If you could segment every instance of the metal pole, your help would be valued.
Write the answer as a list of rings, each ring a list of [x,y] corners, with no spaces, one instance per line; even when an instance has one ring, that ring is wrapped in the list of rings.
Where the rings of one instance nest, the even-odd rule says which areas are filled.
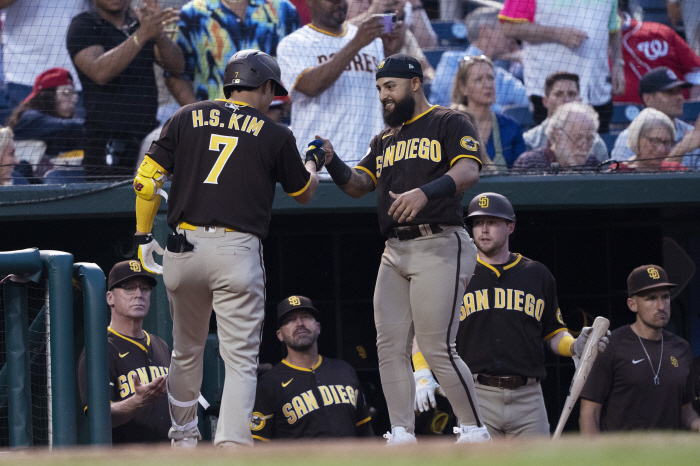
[[[6,350],[8,379],[12,382],[8,385],[9,438],[11,447],[28,447],[33,445],[31,385],[30,373],[28,320],[27,313],[28,302],[26,284],[9,281],[4,284]]]
[[[91,445],[111,445],[112,439],[109,384],[109,368],[107,335],[108,319],[108,311],[105,297],[106,293],[105,276],[103,272],[96,264],[88,263],[78,263],[73,266],[74,277],[80,279],[83,291],[85,321],[86,361],[88,384],[88,414]]]
[[[77,444],[77,430],[75,384],[76,377],[73,346],[74,342],[73,320],[72,275],[73,255],[64,252],[54,251],[41,251],[41,257],[48,271],[49,281],[51,328],[50,340],[51,358],[52,421],[53,446],[72,446]]]

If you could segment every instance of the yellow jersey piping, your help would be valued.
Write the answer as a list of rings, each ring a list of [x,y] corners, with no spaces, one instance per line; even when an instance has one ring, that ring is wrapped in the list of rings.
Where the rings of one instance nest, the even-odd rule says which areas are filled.
[[[513,267],[519,263],[522,258],[521,254],[515,254],[518,256],[516,260],[514,262],[503,267],[504,270],[507,270]]]
[[[406,125],[414,122],[418,119],[425,115],[440,105],[434,105],[429,108],[429,109],[413,118],[403,123],[403,125]]]
[[[226,99],[222,99],[218,98],[220,99],[214,99],[217,101],[221,101],[235,104],[241,106],[245,106],[250,107],[251,105],[247,103],[238,101],[234,101]]]
[[[335,34],[321,29],[315,26],[313,26],[310,22],[308,25],[310,28],[318,32],[334,37],[344,37],[347,32],[347,22],[345,22],[343,32],[340,34]]]
[[[543,342],[548,340],[550,339],[558,333],[559,333],[563,331],[567,331],[568,333],[568,328],[564,327],[556,330],[548,335],[542,339]]]
[[[304,187],[300,190],[294,193],[286,193],[291,197],[295,197],[301,194],[307,190],[310,184],[311,178],[310,176],[309,179]]]
[[[366,423],[370,421],[371,419],[371,417],[367,417],[367,418],[360,421],[356,423],[356,427]]]
[[[500,273],[496,268],[491,265],[484,262],[480,259],[478,255],[477,256],[477,262],[490,269],[495,273],[496,273],[497,277],[500,277]]]
[[[369,174],[375,185],[376,187],[378,183],[376,178],[372,172],[371,174],[371,171],[364,167],[360,166],[356,166],[353,168],[365,171],[368,175]]]
[[[320,354],[319,357],[318,361],[311,369],[299,367],[294,365],[290,363],[284,359],[281,362],[286,365],[294,369],[307,372],[311,372],[316,369],[321,365],[322,361],[322,357]]]
[[[270,442],[270,440],[257,435],[252,435],[252,438],[255,439],[268,443]]]
[[[481,170],[483,165],[482,164],[481,160],[476,156],[472,155],[463,154],[457,156],[451,161],[450,166],[452,167],[457,160],[464,158],[470,158],[476,161],[479,165],[479,170]]]
[[[115,331],[110,327],[108,327],[108,331],[121,338],[132,343],[143,350],[144,352],[148,353],[148,350],[144,346],[130,338],[127,337]],[[148,333],[144,331],[145,335],[146,333],[147,339],[147,346],[150,346],[150,337]]]

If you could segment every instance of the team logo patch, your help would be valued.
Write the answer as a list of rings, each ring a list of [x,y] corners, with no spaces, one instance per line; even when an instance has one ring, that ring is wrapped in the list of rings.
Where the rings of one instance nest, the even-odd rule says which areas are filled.
[[[479,205],[479,207],[483,209],[488,208],[489,204],[489,198],[485,196],[481,196],[478,201]]]
[[[477,151],[478,149],[478,144],[479,144],[475,139],[470,136],[466,136],[461,139],[460,144],[464,149],[471,151]]]
[[[301,304],[300,300],[299,298],[295,296],[291,296],[290,298],[289,296],[289,301],[290,305],[295,306],[297,306]]]
[[[649,267],[647,270],[648,274],[649,274],[650,278],[655,279],[655,280],[660,278],[659,270],[653,267]]]
[[[414,66],[410,64],[408,64],[409,69],[414,69]]]
[[[242,81],[240,79],[234,79],[234,84],[238,84]]]
[[[672,356],[671,357],[671,362],[674,367],[678,367],[679,365],[679,364],[676,358]]]
[[[378,68],[381,69],[382,69],[385,63],[385,60],[384,60],[382,61],[381,61]]]
[[[258,431],[262,430],[265,426],[266,422],[266,416],[259,412],[254,412],[252,415],[252,419],[250,425],[250,429],[253,431]]]
[[[144,186],[143,184],[135,180],[133,186],[136,191],[140,192],[143,190]]]
[[[136,272],[140,272],[142,271],[140,262],[139,261],[131,260],[133,261],[129,261],[129,266],[132,271]]]
[[[675,81],[679,79],[677,77],[676,75],[672,70],[668,69],[669,70],[666,70],[667,75],[670,79]]]
[[[557,309],[557,314],[556,312],[557,320],[561,325],[566,325],[563,320],[563,318],[560,309]]]

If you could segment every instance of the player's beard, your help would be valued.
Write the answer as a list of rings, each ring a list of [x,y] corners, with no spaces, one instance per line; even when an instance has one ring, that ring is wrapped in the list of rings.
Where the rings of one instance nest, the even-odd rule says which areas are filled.
[[[486,243],[482,242],[477,238],[475,238],[475,242],[479,253],[487,257],[492,257],[496,255],[501,252],[502,248],[505,246],[507,237],[505,238],[497,238],[490,236],[491,241]]]
[[[400,100],[394,100],[393,110],[389,111],[384,108],[383,111],[383,117],[385,124],[389,127],[397,127],[412,118],[415,107],[415,99],[409,90]]]
[[[288,347],[297,352],[304,352],[310,349],[316,344],[318,336],[318,332],[314,331],[309,332],[304,332],[284,339],[284,342]]]

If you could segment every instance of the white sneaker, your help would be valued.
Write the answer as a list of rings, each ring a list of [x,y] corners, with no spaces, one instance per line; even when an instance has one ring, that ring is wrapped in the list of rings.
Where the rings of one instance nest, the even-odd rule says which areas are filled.
[[[486,427],[478,427],[474,425],[470,426],[460,425],[460,427],[456,427],[452,430],[455,434],[459,434],[459,438],[457,439],[456,444],[465,443],[475,443],[490,442],[491,438]]]
[[[391,432],[388,432],[382,436],[387,439],[387,446],[403,444],[413,444],[417,443],[416,437],[412,434],[405,431],[405,428],[401,427],[394,427]]]
[[[197,445],[197,438],[184,438],[182,439],[173,439],[171,443],[172,449],[195,449]]]

